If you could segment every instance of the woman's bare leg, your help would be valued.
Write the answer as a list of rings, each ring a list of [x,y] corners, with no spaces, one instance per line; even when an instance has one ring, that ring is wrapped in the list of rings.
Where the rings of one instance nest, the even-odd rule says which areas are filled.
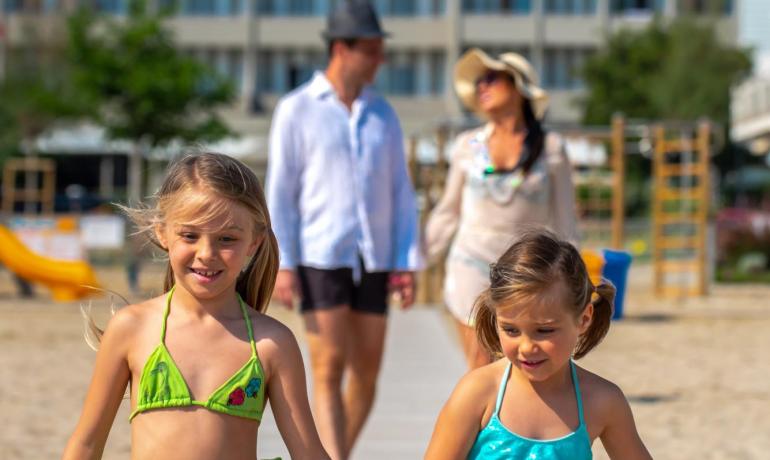
[[[463,349],[469,369],[474,369],[485,365],[491,363],[491,358],[487,351],[479,343],[473,328],[456,319],[454,320],[463,348]]]

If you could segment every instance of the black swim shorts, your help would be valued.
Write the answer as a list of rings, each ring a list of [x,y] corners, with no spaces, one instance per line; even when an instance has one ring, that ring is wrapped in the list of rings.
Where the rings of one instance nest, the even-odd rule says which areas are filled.
[[[361,265],[361,280],[356,284],[353,279],[353,272],[352,268],[319,269],[300,265],[297,270],[301,293],[301,311],[304,312],[322,309],[326,309],[341,305],[348,305],[354,311],[385,315],[387,311],[389,272],[366,272]]]

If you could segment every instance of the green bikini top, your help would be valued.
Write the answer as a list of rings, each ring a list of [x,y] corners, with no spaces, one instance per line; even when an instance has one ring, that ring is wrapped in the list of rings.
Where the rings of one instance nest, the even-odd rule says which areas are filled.
[[[160,343],[149,357],[143,369],[139,382],[138,401],[135,409],[129,417],[129,422],[138,414],[152,409],[195,406],[201,406],[213,411],[260,421],[264,410],[265,400],[264,372],[257,354],[251,323],[243,300],[238,296],[239,302],[246,323],[252,351],[251,357],[234,375],[218,388],[204,401],[193,400],[187,385],[184,379],[165,345],[166,324],[170,309],[170,301],[175,288],[172,288],[167,295],[162,327]]]

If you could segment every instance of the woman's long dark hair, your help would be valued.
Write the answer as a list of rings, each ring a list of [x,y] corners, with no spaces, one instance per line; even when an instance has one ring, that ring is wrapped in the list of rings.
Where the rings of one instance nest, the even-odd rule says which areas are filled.
[[[524,141],[526,147],[529,153],[522,166],[524,173],[527,174],[543,153],[545,136],[545,132],[540,121],[536,118],[530,101],[524,98],[522,109],[525,123],[528,133]]]

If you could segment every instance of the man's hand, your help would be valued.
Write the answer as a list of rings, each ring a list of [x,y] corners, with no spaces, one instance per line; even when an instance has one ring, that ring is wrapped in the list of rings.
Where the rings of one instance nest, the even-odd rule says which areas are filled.
[[[392,272],[389,277],[389,291],[399,299],[402,309],[407,309],[413,305],[415,298],[415,278],[413,272]]]
[[[295,299],[298,295],[295,271],[288,269],[282,269],[278,271],[272,298],[276,301],[282,304],[289,309],[293,309]]]

